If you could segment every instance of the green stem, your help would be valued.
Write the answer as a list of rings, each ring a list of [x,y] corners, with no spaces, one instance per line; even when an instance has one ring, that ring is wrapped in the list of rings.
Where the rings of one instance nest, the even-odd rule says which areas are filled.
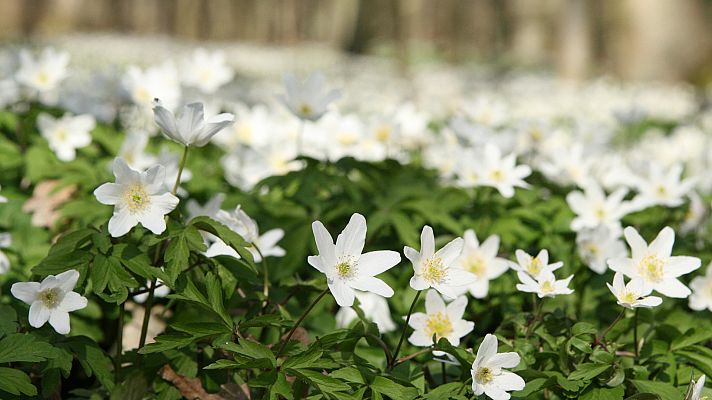
[[[258,246],[252,242],[252,245],[260,256],[261,257],[261,261],[263,272],[263,297],[264,295],[263,310],[269,302],[269,268],[268,263],[266,257],[262,253]]]
[[[406,331],[408,327],[410,318],[419,297],[422,291],[417,291],[416,295],[413,300],[411,304],[408,312],[403,330],[397,346],[389,363],[389,370],[393,369],[395,365],[395,361],[396,361],[401,347],[404,340]]]
[[[596,345],[603,345],[603,341],[605,337],[620,320],[624,317],[625,313],[625,307],[622,311],[612,323],[605,329],[601,335],[597,337],[594,343],[594,347]]]
[[[121,369],[121,360],[123,353],[123,333],[125,313],[125,302],[119,305],[119,310],[116,345],[117,347],[116,354],[114,360],[115,372],[114,370],[115,378],[115,382],[118,383]]]
[[[536,295],[534,295],[533,298],[536,311],[535,312],[533,320],[531,321],[527,327],[525,334],[525,338],[528,339],[530,335],[537,323],[540,319],[543,308],[543,303],[544,303],[543,299],[537,303],[536,300]]]
[[[154,298],[154,294],[157,282],[155,277],[151,282],[148,293],[148,296],[145,305],[145,310],[139,342],[139,348],[141,348],[145,345],[147,332]],[[180,183],[181,177],[187,161],[187,157],[189,149],[189,146],[185,146],[182,155],[179,165],[179,167],[175,182],[171,193],[175,196]],[[153,263],[154,267],[158,267],[158,261],[162,253],[165,251],[168,242],[167,240],[162,242],[162,244],[156,247],[156,251],[154,255],[154,261]],[[168,214],[164,219],[168,220]]]
[[[329,292],[329,288],[327,287],[309,306],[296,322],[287,335],[276,354],[276,358],[280,357],[286,345],[289,341],[298,327],[305,318],[309,313],[324,296]]]
[[[441,368],[442,380],[442,384],[446,384],[447,382],[447,378],[446,363],[442,362],[441,363]]]

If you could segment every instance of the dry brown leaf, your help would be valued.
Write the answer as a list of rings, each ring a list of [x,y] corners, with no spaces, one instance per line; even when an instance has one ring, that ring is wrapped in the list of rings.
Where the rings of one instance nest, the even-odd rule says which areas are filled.
[[[59,217],[59,213],[56,209],[71,198],[73,194],[77,189],[75,185],[66,186],[58,190],[55,190],[59,182],[58,180],[50,180],[41,182],[35,186],[32,197],[23,204],[22,210],[33,214],[31,222],[33,226],[52,228]]]
[[[307,330],[301,327],[298,327],[295,331],[290,340],[293,340],[298,341],[307,346],[310,342]],[[287,337],[286,336],[281,339],[283,340]]]
[[[165,364],[160,372],[162,378],[171,383],[176,387],[184,398],[191,400],[226,400],[226,398],[218,394],[210,394],[205,391],[199,378],[189,378],[176,373],[169,364]]]
[[[226,400],[251,400],[251,396],[250,392],[249,387],[246,383],[240,385],[236,383],[229,383],[221,385],[221,389],[218,394],[222,396]]]

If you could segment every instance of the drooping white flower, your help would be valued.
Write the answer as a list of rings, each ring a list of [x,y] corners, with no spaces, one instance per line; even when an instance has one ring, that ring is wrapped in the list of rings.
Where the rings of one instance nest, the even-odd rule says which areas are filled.
[[[442,338],[446,339],[454,346],[458,346],[462,337],[463,337],[472,331],[474,327],[474,322],[464,320],[463,317],[468,302],[466,296],[461,296],[450,303],[446,305],[441,296],[433,289],[427,291],[425,305],[426,313],[413,313],[410,318],[409,323],[410,327],[414,329],[408,340],[413,346],[431,346]]]
[[[600,225],[594,229],[582,229],[577,233],[576,240],[578,251],[581,258],[589,268],[598,274],[603,274],[607,269],[607,260],[613,258],[624,257],[626,254],[626,249],[623,241],[612,235],[609,228],[604,225]]]
[[[45,48],[38,57],[33,56],[29,51],[25,50],[20,52],[20,66],[15,76],[16,80],[23,85],[40,93],[44,93],[55,90],[67,75],[67,68],[70,58],[68,53],[64,52],[59,52],[51,48]]]
[[[479,348],[471,370],[472,382],[472,390],[477,397],[483,394],[494,400],[508,400],[512,396],[506,392],[522,390],[525,386],[525,381],[518,375],[510,371],[504,370],[504,368],[515,368],[520,362],[520,356],[515,352],[497,353],[498,341],[495,335],[487,334]]]
[[[633,201],[640,209],[656,205],[660,205],[668,207],[676,207],[680,205],[684,202],[684,198],[690,193],[696,183],[696,179],[692,178],[682,179],[683,165],[678,163],[666,170],[662,165],[653,163],[649,165],[646,177],[637,177],[635,185],[639,193]]]
[[[555,271],[563,266],[563,262],[558,262],[551,264],[548,263],[549,259],[548,251],[545,249],[540,250],[537,256],[533,257],[521,249],[519,249],[514,252],[518,263],[510,263],[510,267],[516,271],[523,272],[533,277],[537,277],[543,270]]]
[[[248,249],[252,254],[254,261],[259,262],[265,257],[270,256],[281,257],[285,255],[285,250],[276,244],[284,235],[284,231],[278,228],[270,230],[260,235],[257,223],[242,210],[239,204],[232,213],[222,210],[218,210],[215,215],[215,219],[224,224],[240,236],[251,245]],[[221,255],[227,255],[236,258],[240,258],[239,254],[231,247],[219,238],[212,237],[208,239],[211,243],[205,253],[206,257],[213,257]]]
[[[133,102],[144,109],[152,108],[154,98],[160,98],[166,108],[172,110],[177,107],[181,96],[181,91],[178,76],[178,72],[174,64],[170,62],[166,62],[162,64],[153,66],[145,70],[135,66],[129,66],[127,70],[122,83],[124,88]]]
[[[662,298],[655,296],[648,296],[651,292],[645,290],[643,281],[639,278],[632,279],[628,284],[624,284],[624,277],[620,272],[616,272],[613,281],[613,285],[606,283],[609,289],[615,296],[619,305],[630,309],[639,307],[650,308],[660,305],[662,302]]]
[[[12,242],[10,233],[0,233],[0,274],[6,273],[10,268],[10,261],[7,256],[1,249],[10,247]]]
[[[192,103],[185,105],[181,114],[178,118],[171,112],[163,106],[160,100],[156,99],[153,109],[156,123],[161,129],[166,136],[175,141],[186,146],[194,146],[201,147],[206,145],[214,135],[234,122],[234,115],[229,113],[224,113],[205,119],[204,114],[204,105],[201,103]]]
[[[568,205],[577,216],[571,221],[571,229],[577,232],[583,229],[593,229],[601,225],[607,226],[613,236],[619,236],[622,229],[621,220],[625,215],[632,211],[630,203],[623,200],[627,193],[627,189],[621,188],[606,196],[599,184],[593,180],[588,180],[584,185],[584,192],[574,191],[569,193],[566,198]]]
[[[32,327],[40,328],[48,321],[58,334],[65,334],[70,333],[70,325],[69,312],[85,308],[88,303],[86,298],[73,291],[80,275],[78,271],[72,269],[56,275],[49,275],[40,282],[19,282],[12,285],[11,292],[16,298],[30,305],[28,320]]]
[[[84,115],[74,116],[66,114],[60,118],[56,118],[44,112],[38,115],[37,120],[37,124],[41,134],[48,142],[50,147],[55,153],[58,159],[65,162],[74,160],[76,156],[76,149],[90,145],[92,138],[90,133],[96,125],[94,117],[90,115]]]
[[[116,183],[104,183],[93,192],[99,203],[115,206],[113,215],[109,222],[108,228],[111,236],[118,237],[128,233],[130,229],[139,223],[155,234],[161,234],[166,228],[164,216],[173,210],[178,205],[179,199],[165,188],[165,169],[159,165],[142,172],[131,169],[123,159],[119,157],[114,160],[113,167],[113,172],[116,179]]]
[[[631,258],[623,257],[609,260],[608,265],[614,271],[622,273],[630,278],[642,278],[645,290],[652,289],[668,297],[679,298],[687,298],[692,291],[676,278],[700,268],[701,262],[699,258],[686,256],[671,256],[675,235],[674,231],[669,227],[663,228],[649,246],[634,227],[626,227],[624,233],[626,240],[632,251]]]
[[[341,96],[339,90],[327,90],[325,79],[321,73],[316,72],[311,74],[301,83],[294,75],[290,74],[285,75],[284,80],[286,95],[281,98],[284,103],[291,112],[300,119],[313,121],[317,120],[326,113],[329,105]]]
[[[308,257],[308,263],[319,271],[326,275],[328,286],[337,303],[343,307],[349,307],[353,305],[356,290],[371,292],[384,297],[391,297],[394,293],[392,288],[383,281],[375,276],[391,268],[399,263],[401,259],[399,253],[388,250],[374,251],[362,254],[367,230],[365,218],[361,214],[355,213],[334,244],[332,237],[320,221],[313,222],[312,227],[319,255]]]
[[[379,332],[383,334],[394,331],[397,327],[391,316],[390,309],[387,300],[383,297],[379,295],[371,293],[357,290],[354,295],[359,302],[359,306],[363,312],[365,317],[378,325]],[[358,318],[356,311],[351,307],[341,307],[336,316],[336,325],[341,328],[348,327],[351,322]]]
[[[689,307],[694,310],[698,311],[706,309],[712,312],[712,262],[710,262],[707,267],[705,276],[695,276],[690,283],[690,289],[693,291],[689,298]]]
[[[416,290],[424,290],[432,287],[449,299],[455,299],[458,295],[459,288],[473,284],[477,278],[474,274],[459,267],[457,261],[462,253],[464,242],[463,238],[456,238],[436,252],[434,236],[432,227],[425,225],[421,233],[421,245],[420,252],[408,246],[404,246],[404,255],[413,263],[414,275],[410,280],[410,286]]]
[[[550,266],[542,269],[537,276],[532,276],[523,271],[518,271],[517,275],[521,283],[517,284],[516,288],[520,291],[528,293],[536,293],[539,298],[550,297],[554,297],[558,295],[565,295],[573,293],[573,289],[567,288],[573,277],[571,274],[567,279],[557,280]]]
[[[232,80],[234,74],[234,70],[226,64],[225,54],[221,51],[209,51],[203,48],[198,48],[193,52],[192,56],[183,63],[182,68],[182,78],[185,85],[197,88],[204,93],[211,94],[215,92],[222,86]]]
[[[475,282],[468,286],[466,288],[472,296],[479,299],[487,296],[489,287],[489,281],[495,279],[500,276],[509,269],[509,262],[505,259],[497,257],[500,239],[498,235],[490,235],[484,242],[480,244],[474,230],[469,229],[464,232],[464,244],[462,254],[458,261],[461,268],[474,274],[476,278]]]

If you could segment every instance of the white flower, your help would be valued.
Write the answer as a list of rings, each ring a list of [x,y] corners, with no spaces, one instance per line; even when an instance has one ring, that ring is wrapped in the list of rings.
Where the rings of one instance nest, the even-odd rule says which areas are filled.
[[[531,174],[531,168],[526,165],[516,165],[516,153],[511,153],[503,157],[500,148],[492,142],[485,145],[483,156],[478,168],[479,184],[496,188],[503,197],[510,198],[514,195],[514,187],[528,188],[529,186],[523,179]]]
[[[354,295],[359,302],[359,306],[363,312],[365,317],[375,323],[378,327],[379,332],[383,334],[394,331],[397,327],[391,316],[387,300],[383,297],[373,293],[360,291],[356,290]],[[358,317],[356,311],[351,307],[341,307],[336,316],[336,322],[337,326],[343,328],[349,326],[350,323]]]
[[[156,123],[161,129],[163,133],[171,139],[186,146],[196,146],[201,147],[207,144],[213,136],[234,122],[234,114],[224,113],[216,115],[207,119],[204,118],[204,105],[201,103],[192,103],[185,105],[181,115],[177,118],[167,109],[163,107],[160,101],[156,99],[153,109]]]
[[[41,134],[48,141],[50,149],[54,151],[58,159],[65,162],[74,160],[76,156],[76,149],[89,145],[92,139],[90,132],[95,128],[95,120],[93,116],[89,115],[84,115],[74,116],[66,114],[60,118],[55,118],[46,113],[40,113],[37,118],[37,124]]]
[[[188,86],[195,87],[204,93],[210,94],[216,92],[219,87],[227,83],[234,77],[234,70],[226,64],[225,55],[223,51],[216,51],[210,52],[203,48],[198,48],[193,53],[192,57],[184,62],[182,66],[182,73],[183,83]]]
[[[1,203],[5,203],[9,200],[5,197],[0,195],[0,205]],[[1,186],[0,188],[1,190]]]
[[[562,185],[574,184],[583,187],[587,178],[591,176],[592,169],[595,163],[595,158],[587,154],[583,144],[577,143],[566,149],[557,148],[546,161],[541,164],[539,169],[550,179]]]
[[[624,257],[626,254],[626,249],[623,241],[612,235],[609,228],[604,225],[600,225],[594,229],[582,229],[577,233],[576,240],[579,254],[586,265],[592,270],[598,274],[603,274],[607,269],[607,260],[613,258]]]
[[[12,285],[11,290],[13,296],[30,305],[28,320],[32,327],[39,328],[48,321],[58,334],[66,334],[70,333],[70,325],[69,312],[85,308],[88,303],[86,298],[73,291],[80,275],[78,271],[72,269],[56,275],[48,275],[41,283],[35,282],[19,282]]]
[[[192,219],[199,216],[207,216],[211,218],[215,218],[217,214],[220,210],[225,197],[225,193],[217,193],[210,198],[202,207],[196,200],[192,199],[188,200],[186,207],[188,212],[188,220]]]
[[[691,191],[688,196],[690,200],[689,207],[685,215],[683,223],[681,224],[680,231],[683,233],[689,233],[698,229],[702,226],[704,219],[708,212],[707,205],[700,195],[695,191]]]
[[[623,274],[616,272],[613,281],[613,285],[606,283],[609,289],[615,296],[619,305],[628,308],[634,308],[638,307],[651,308],[660,305],[662,302],[662,298],[655,296],[647,296],[650,294],[650,290],[646,291],[642,279],[638,278],[632,279],[628,284],[624,284]]]
[[[670,207],[676,207],[680,205],[684,202],[684,197],[688,195],[696,183],[696,179],[690,178],[682,179],[683,166],[678,163],[666,170],[659,164],[649,164],[649,168],[645,177],[637,177],[635,185],[639,193],[633,201],[642,209],[650,206],[659,205]]]
[[[380,279],[375,276],[391,268],[400,262],[401,258],[399,253],[387,250],[374,251],[362,254],[367,230],[365,218],[361,214],[355,213],[334,244],[332,237],[320,221],[313,222],[312,228],[319,253],[319,256],[308,256],[308,263],[315,268],[326,275],[328,286],[338,305],[349,308],[353,304],[356,290],[371,292],[384,297],[390,297],[394,294],[393,289]]]
[[[270,230],[260,235],[257,223],[242,210],[239,204],[232,213],[222,210],[218,210],[215,215],[215,219],[225,225],[239,235],[251,245],[248,249],[256,262],[260,262],[263,256],[265,257],[270,256],[281,257],[285,255],[285,250],[276,244],[284,235],[284,231],[278,228]],[[212,242],[205,254],[208,257],[213,257],[221,255],[227,255],[240,259],[239,253],[220,239],[216,237],[211,237]]]
[[[535,293],[541,298],[573,293],[574,290],[567,288],[574,275],[562,280],[557,280],[553,272],[563,266],[563,262],[559,262],[552,264],[548,264],[548,251],[542,250],[536,257],[532,257],[521,250],[517,250],[516,254],[519,264],[510,266],[519,272],[516,272],[521,283],[516,285],[517,289],[523,292],[531,293]]]
[[[555,271],[563,266],[563,262],[558,262],[551,264],[548,263],[549,259],[548,251],[544,248],[534,257],[520,249],[515,251],[515,255],[517,259],[517,263],[510,263],[511,268],[517,271],[524,272],[532,277],[536,277],[544,271],[544,270]]]
[[[313,73],[307,77],[305,81],[301,82],[292,74],[285,75],[284,80],[286,95],[281,97],[284,103],[294,115],[302,119],[313,121],[317,120],[326,113],[329,104],[340,97],[339,91],[335,90],[327,91],[324,76],[320,73]]]
[[[432,287],[442,294],[450,299],[456,299],[459,287],[468,286],[474,283],[478,279],[474,274],[458,267],[457,261],[463,251],[464,240],[458,237],[436,252],[432,227],[425,225],[421,233],[421,247],[420,252],[408,246],[404,247],[404,255],[413,263],[414,275],[410,280],[410,286],[416,290],[424,290]]]
[[[519,375],[503,369],[506,368],[515,368],[520,362],[520,356],[515,352],[497,353],[498,345],[498,341],[495,335],[487,334],[479,348],[471,370],[472,382],[472,390],[477,397],[483,394],[494,400],[505,400],[510,399],[511,395],[506,392],[522,390],[526,386],[524,381]]]
[[[606,196],[599,184],[593,180],[588,180],[584,185],[584,192],[576,191],[570,192],[565,199],[576,216],[571,223],[571,229],[577,232],[583,229],[592,229],[604,224],[610,231],[613,236],[619,236],[622,228],[620,220],[627,214],[632,211],[630,203],[623,200],[627,193],[627,189],[621,188]]]
[[[16,80],[23,85],[28,87],[41,93],[49,92],[57,88],[60,83],[67,75],[67,68],[69,61],[69,54],[65,52],[58,52],[51,48],[47,48],[42,51],[40,56],[36,58],[27,50],[20,51],[20,66],[15,76]]]
[[[413,313],[409,321],[409,325],[415,330],[407,340],[414,346],[431,346],[442,338],[446,339],[454,346],[458,346],[462,337],[463,337],[472,331],[474,327],[474,322],[464,320],[463,315],[467,306],[467,299],[464,295],[459,297],[447,305],[436,291],[431,289],[427,291],[425,305],[426,313]]]
[[[509,262],[505,259],[497,257],[500,239],[497,235],[489,236],[481,245],[473,229],[467,229],[464,234],[464,245],[461,257],[459,259],[459,267],[474,274],[476,278],[475,282],[467,287],[471,295],[477,298],[483,298],[487,296],[489,287],[489,281],[495,279],[500,276],[509,269]]]
[[[181,94],[177,71],[174,64],[170,62],[166,62],[162,64],[150,67],[144,71],[136,66],[129,66],[123,80],[123,86],[128,93],[132,101],[145,109],[151,108],[154,98],[161,98],[165,107],[171,110],[178,106]]]
[[[1,249],[0,252],[0,274],[6,273],[10,267],[10,262],[7,256]],[[11,246],[12,241],[10,233],[0,233],[0,249],[7,248]]]
[[[703,276],[697,276],[690,281],[690,286],[692,293],[689,298],[689,307],[694,310],[698,311],[706,309],[712,312],[712,262],[710,262],[707,267],[706,274]]]
[[[692,390],[689,397],[684,400],[708,400],[708,396],[703,396],[703,392],[705,385],[706,376],[702,375],[695,383],[694,379],[691,383],[693,384]]]
[[[155,166],[144,172],[141,172],[131,169],[121,157],[114,159],[113,172],[117,183],[104,183],[93,192],[99,203],[115,206],[113,215],[109,222],[108,228],[111,236],[116,237],[124,235],[133,227],[139,223],[155,234],[161,234],[166,228],[164,216],[173,210],[180,200],[174,195],[168,192],[164,184],[165,169],[161,166]]]
[[[700,267],[701,263],[700,258],[684,256],[671,256],[675,235],[674,231],[669,227],[663,228],[649,246],[633,227],[626,227],[624,233],[626,240],[632,251],[632,258],[623,257],[609,260],[608,265],[614,271],[622,273],[630,278],[642,278],[645,290],[652,289],[666,296],[676,298],[685,298],[690,295],[691,290],[676,278],[693,271]]]

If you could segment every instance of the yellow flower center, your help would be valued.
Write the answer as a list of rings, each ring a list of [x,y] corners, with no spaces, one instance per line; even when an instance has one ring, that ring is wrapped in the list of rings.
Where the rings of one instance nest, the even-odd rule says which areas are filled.
[[[56,131],[54,136],[56,140],[62,142],[66,141],[68,134],[67,136],[67,131],[63,129]]]
[[[451,322],[449,318],[444,312],[439,312],[435,314],[429,315],[426,324],[426,332],[429,337],[435,336],[436,341],[443,337],[449,336],[453,331],[453,327]]]
[[[534,275],[534,276],[539,274],[542,268],[542,264],[541,262],[537,257],[533,257],[527,268],[527,272],[532,275]]]
[[[498,182],[502,182],[504,179],[504,174],[500,169],[496,169],[492,171],[491,170],[490,176],[493,181]]]
[[[530,134],[531,138],[535,141],[538,141],[542,139],[543,137],[543,132],[538,128],[533,128],[530,130]]]
[[[621,302],[628,304],[632,304],[636,302],[639,297],[636,293],[629,291],[625,290],[627,291],[624,291],[620,298]]]
[[[606,210],[603,206],[597,206],[594,212],[597,219],[601,220],[605,218],[607,213]]]
[[[667,191],[666,187],[662,186],[658,186],[656,189],[657,194],[662,197],[667,195]]]
[[[543,294],[548,294],[554,292],[554,286],[552,282],[550,281],[545,281],[541,284],[541,288],[540,289]]]
[[[640,274],[646,279],[653,282],[659,282],[663,277],[663,270],[664,262],[660,258],[655,255],[648,255],[640,261],[638,269]]]
[[[585,248],[588,252],[589,253],[594,256],[598,254],[600,251],[599,247],[596,245],[592,243],[586,245]]]
[[[129,187],[124,193],[124,200],[129,209],[131,213],[136,213],[141,212],[147,209],[150,205],[151,200],[149,195],[144,186],[140,184],[134,184]]]
[[[380,128],[376,130],[375,135],[376,139],[381,142],[387,142],[389,139],[391,134],[391,130],[387,127],[380,127]]]
[[[149,104],[152,99],[151,95],[147,89],[143,87],[138,87],[134,92],[134,97],[139,103],[148,104]]]
[[[251,143],[252,141],[252,130],[251,126],[247,123],[244,123],[244,122],[237,125],[236,133],[240,141],[244,143]]]
[[[59,304],[60,300],[60,292],[58,288],[51,288],[43,290],[39,293],[38,298],[46,307],[51,308],[55,308]]]
[[[339,263],[335,266],[336,272],[339,277],[343,279],[349,279],[353,278],[356,274],[356,263],[353,257],[343,257],[345,258],[340,258]]]
[[[199,74],[200,80],[204,82],[210,82],[208,81],[212,80],[213,76],[212,70],[205,68],[207,69],[202,69]]]
[[[422,275],[425,280],[431,284],[436,283],[440,283],[444,281],[447,276],[447,272],[446,267],[443,262],[442,258],[434,255],[434,256],[428,259],[425,263],[422,271]]]
[[[478,277],[482,277],[486,274],[487,268],[486,264],[482,257],[477,255],[466,258],[466,268]]]
[[[49,83],[50,77],[49,79],[49,75],[46,71],[42,70],[38,72],[37,76],[37,80],[40,84],[45,85]]]
[[[493,378],[493,373],[491,369],[487,367],[479,367],[475,375],[475,378],[478,383],[485,384],[492,382]]]
[[[300,114],[305,115],[303,116],[308,116],[312,114],[313,110],[311,106],[308,104],[304,103],[300,105],[298,109]]]

